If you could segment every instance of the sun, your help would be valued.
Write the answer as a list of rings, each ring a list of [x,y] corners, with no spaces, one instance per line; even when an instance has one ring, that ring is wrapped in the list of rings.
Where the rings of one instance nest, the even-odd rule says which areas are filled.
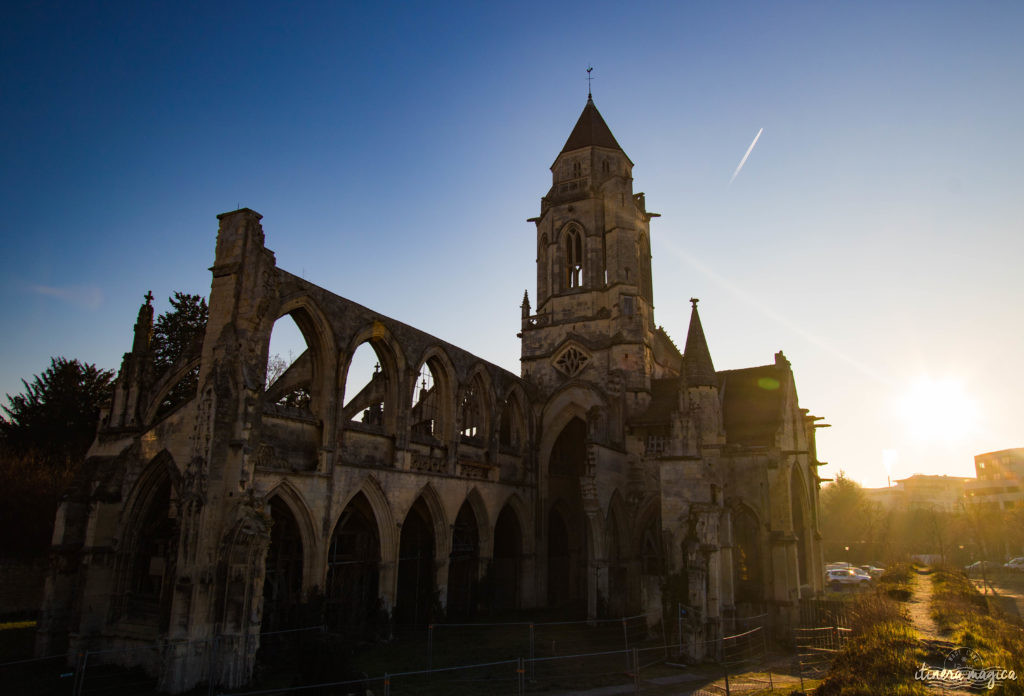
[[[897,405],[897,412],[908,428],[909,434],[915,439],[924,441],[949,443],[962,441],[974,432],[977,425],[979,412],[977,403],[967,392],[962,381],[951,377],[939,378],[921,377],[910,384]]]

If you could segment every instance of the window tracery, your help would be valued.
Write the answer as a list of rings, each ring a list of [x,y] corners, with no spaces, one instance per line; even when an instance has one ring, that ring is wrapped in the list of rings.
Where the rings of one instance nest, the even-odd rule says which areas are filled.
[[[573,376],[582,371],[589,361],[589,356],[575,346],[569,346],[559,354],[554,363],[557,368],[568,376]]]

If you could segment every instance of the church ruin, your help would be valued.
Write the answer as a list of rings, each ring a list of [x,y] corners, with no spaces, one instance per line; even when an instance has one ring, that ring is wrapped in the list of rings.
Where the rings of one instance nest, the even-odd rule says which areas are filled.
[[[146,300],[81,479],[59,508],[38,640],[40,652],[160,645],[147,666],[167,691],[179,692],[209,680],[232,688],[250,679],[261,632],[295,625],[298,609],[317,598],[328,628],[356,633],[374,625],[415,624],[498,611],[555,608],[589,618],[645,613],[652,626],[683,609],[692,643],[718,637],[734,617],[769,611],[777,627],[791,623],[798,600],[823,590],[814,417],[799,406],[791,365],[780,351],[768,365],[716,371],[694,300],[683,351],[655,321],[649,213],[643,194],[633,192],[632,164],[590,99],[551,169],[553,179],[535,222],[537,278],[532,302],[524,295],[520,327],[522,371],[516,375],[442,340],[320,288],[276,266],[257,213],[247,208],[220,215],[204,339],[163,374],[155,374],[150,346],[154,310]],[[267,386],[269,342],[274,323],[288,314],[300,328],[308,349]],[[353,354],[367,344],[378,362],[373,377],[359,390],[347,380]],[[204,654],[215,637],[220,658]]]

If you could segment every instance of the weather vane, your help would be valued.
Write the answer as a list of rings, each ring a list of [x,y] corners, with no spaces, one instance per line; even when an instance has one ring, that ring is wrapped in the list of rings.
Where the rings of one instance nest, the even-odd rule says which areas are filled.
[[[591,83],[593,78],[591,74],[593,69],[593,65],[588,65],[588,68],[586,70],[587,74],[588,88],[588,99],[592,99],[591,87]]]

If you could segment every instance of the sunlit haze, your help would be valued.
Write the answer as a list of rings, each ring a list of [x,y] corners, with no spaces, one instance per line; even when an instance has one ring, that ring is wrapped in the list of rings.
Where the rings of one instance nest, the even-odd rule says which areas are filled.
[[[796,3],[300,3],[23,3],[8,4],[0,34],[0,204],[2,208],[0,393],[15,394],[57,354],[116,369],[132,342],[132,327],[144,293],[152,289],[160,313],[175,290],[208,295],[218,214],[244,206],[258,211],[278,265],[332,291],[447,340],[517,373],[522,291],[536,292],[534,217],[551,183],[550,168],[587,100],[586,67],[594,65],[593,100],[634,166],[634,188],[661,217],[651,221],[655,320],[682,347],[692,298],[700,298],[701,318],[716,370],[768,364],[781,349],[793,365],[801,404],[832,426],[817,432],[823,478],[840,470],[871,487],[916,473],[972,476],[974,454],[1024,445],[1018,401],[1024,392],[1021,260],[1024,256],[1024,142],[1019,133],[1024,104],[1024,5],[1018,2]],[[276,353],[298,350],[298,332],[273,338]]]

